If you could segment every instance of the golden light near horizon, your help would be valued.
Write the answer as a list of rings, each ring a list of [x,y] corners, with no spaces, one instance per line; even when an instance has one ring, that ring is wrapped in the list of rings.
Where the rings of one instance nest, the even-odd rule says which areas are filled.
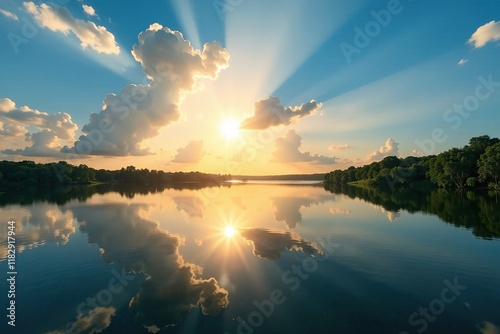
[[[220,132],[223,137],[227,140],[231,140],[236,139],[239,135],[239,131],[240,123],[237,121],[233,119],[226,119],[221,123],[220,128]]]

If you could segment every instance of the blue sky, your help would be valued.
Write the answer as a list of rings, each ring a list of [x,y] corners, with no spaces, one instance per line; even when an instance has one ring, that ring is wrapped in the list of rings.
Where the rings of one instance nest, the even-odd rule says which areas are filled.
[[[426,2],[422,0],[380,1],[227,0],[213,1],[189,0],[112,2],[71,0],[22,2],[6,0],[0,6],[0,51],[2,58],[0,89],[0,159],[47,161],[65,160],[105,168],[118,168],[124,165],[172,170],[200,170],[208,172],[262,174],[321,172],[363,164],[391,155],[436,154],[446,149],[465,145],[470,137],[486,134],[499,137],[500,77],[499,54],[500,26],[500,2],[491,0]],[[113,93],[122,104],[127,92],[120,94],[124,87],[145,89],[148,98],[124,120],[102,105],[107,95]],[[162,68],[163,74],[144,74],[147,64]],[[105,134],[98,126],[107,121]],[[137,36],[142,33],[146,41],[141,43]],[[176,38],[166,44],[166,35]],[[203,51],[204,43],[211,43],[209,49]]]

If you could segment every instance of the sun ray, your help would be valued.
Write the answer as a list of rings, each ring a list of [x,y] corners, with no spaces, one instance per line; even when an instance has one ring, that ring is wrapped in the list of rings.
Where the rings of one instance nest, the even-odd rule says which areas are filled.
[[[185,33],[185,37],[190,40],[191,44],[197,49],[203,48],[200,37],[197,22],[194,13],[193,8],[193,4],[191,0],[184,0],[182,1],[173,1],[172,5],[176,13],[176,15],[179,19],[183,28],[183,32]]]
[[[231,65],[224,77],[219,80],[226,92],[236,100],[241,100],[241,91],[245,91],[247,96],[256,101],[270,95],[298,70],[308,58],[316,52],[326,40],[346,22],[359,8],[360,4],[347,4],[338,0],[325,3],[321,5],[322,10],[318,11],[316,7],[311,7],[309,1],[303,0],[299,1],[293,6],[288,6],[287,1],[266,2],[267,6],[262,6],[262,0],[245,2],[238,6],[226,17],[225,26],[227,48],[231,54]],[[309,32],[308,38],[300,41],[300,48],[297,47],[297,36],[301,34],[299,22],[308,25]],[[259,25],[255,24],[253,17],[259,17],[267,24]],[[265,58],[260,55],[261,45],[265,45],[266,53]],[[249,56],[252,60],[252,67],[245,61]],[[328,20],[319,20],[318,16],[322,17],[328,15]],[[278,18],[274,13],[280,12]],[[274,9],[269,11],[269,5]],[[335,6],[336,10],[330,10]],[[281,56],[287,54],[286,58]]]

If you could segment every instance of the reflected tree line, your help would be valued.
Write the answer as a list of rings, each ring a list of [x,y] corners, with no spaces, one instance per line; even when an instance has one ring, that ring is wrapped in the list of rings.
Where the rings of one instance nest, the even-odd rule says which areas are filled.
[[[358,187],[345,184],[331,184],[325,184],[325,189],[336,194],[343,194],[353,198],[358,198],[382,207],[386,210],[394,212],[405,210],[411,213],[421,212],[435,215],[445,222],[455,226],[471,229],[475,236],[485,239],[500,238],[500,198],[496,192],[491,191],[487,194],[469,191],[459,191],[440,188],[429,191],[418,191],[414,189],[404,188],[392,191],[367,187]]]
[[[116,170],[95,169],[83,164],[76,166],[63,161],[43,164],[30,161],[12,162],[14,161],[0,161],[0,184],[35,185],[74,184],[108,183],[131,184],[163,184],[186,183],[211,184],[217,184],[231,179],[231,175],[209,174],[198,172],[167,172],[160,170],[138,169],[134,166],[130,166]]]
[[[325,175],[324,180],[326,184],[343,184],[351,182],[361,182],[371,186],[381,187],[394,189],[412,185],[425,183],[442,188],[464,189],[469,188],[489,188],[500,192],[500,139],[485,135],[471,138],[468,145],[461,148],[453,148],[440,154],[422,157],[409,157],[401,159],[394,156],[389,156],[378,162],[374,162],[368,165],[357,167],[352,166],[345,170],[335,170]]]
[[[184,183],[162,184],[121,184],[116,184],[71,185],[59,185],[52,188],[32,186],[22,186],[22,192],[17,187],[13,186],[6,188],[4,192],[0,192],[0,207],[12,204],[27,205],[39,202],[45,202],[53,204],[62,205],[73,200],[77,200],[83,202],[95,195],[102,195],[112,191],[118,193],[122,196],[131,199],[138,195],[144,195],[160,193],[167,189],[189,189],[196,190],[208,187],[231,187],[231,183]]]
[[[83,185],[62,185],[50,188],[44,187],[23,187],[21,192],[11,188],[7,189],[6,192],[0,192],[0,207],[12,204],[27,205],[40,202],[45,202],[59,205],[63,205],[73,200],[83,202],[95,195],[103,195],[109,192],[118,192],[121,196],[132,199],[137,195],[144,195],[160,193],[167,189],[175,189],[179,190],[186,189],[198,190],[203,188],[212,187],[231,187],[231,183],[175,183],[173,184],[105,184]]]

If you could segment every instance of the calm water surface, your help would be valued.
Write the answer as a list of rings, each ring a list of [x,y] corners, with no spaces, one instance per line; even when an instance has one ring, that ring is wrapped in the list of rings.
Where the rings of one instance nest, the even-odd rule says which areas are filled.
[[[346,333],[500,333],[500,198],[438,191],[430,193],[386,193],[350,188],[325,190],[322,186],[302,184],[247,184],[198,189],[125,189],[85,188],[48,192],[11,192],[0,195],[0,257],[2,316],[1,333]],[[16,328],[7,325],[7,223],[13,219],[16,229]]]

